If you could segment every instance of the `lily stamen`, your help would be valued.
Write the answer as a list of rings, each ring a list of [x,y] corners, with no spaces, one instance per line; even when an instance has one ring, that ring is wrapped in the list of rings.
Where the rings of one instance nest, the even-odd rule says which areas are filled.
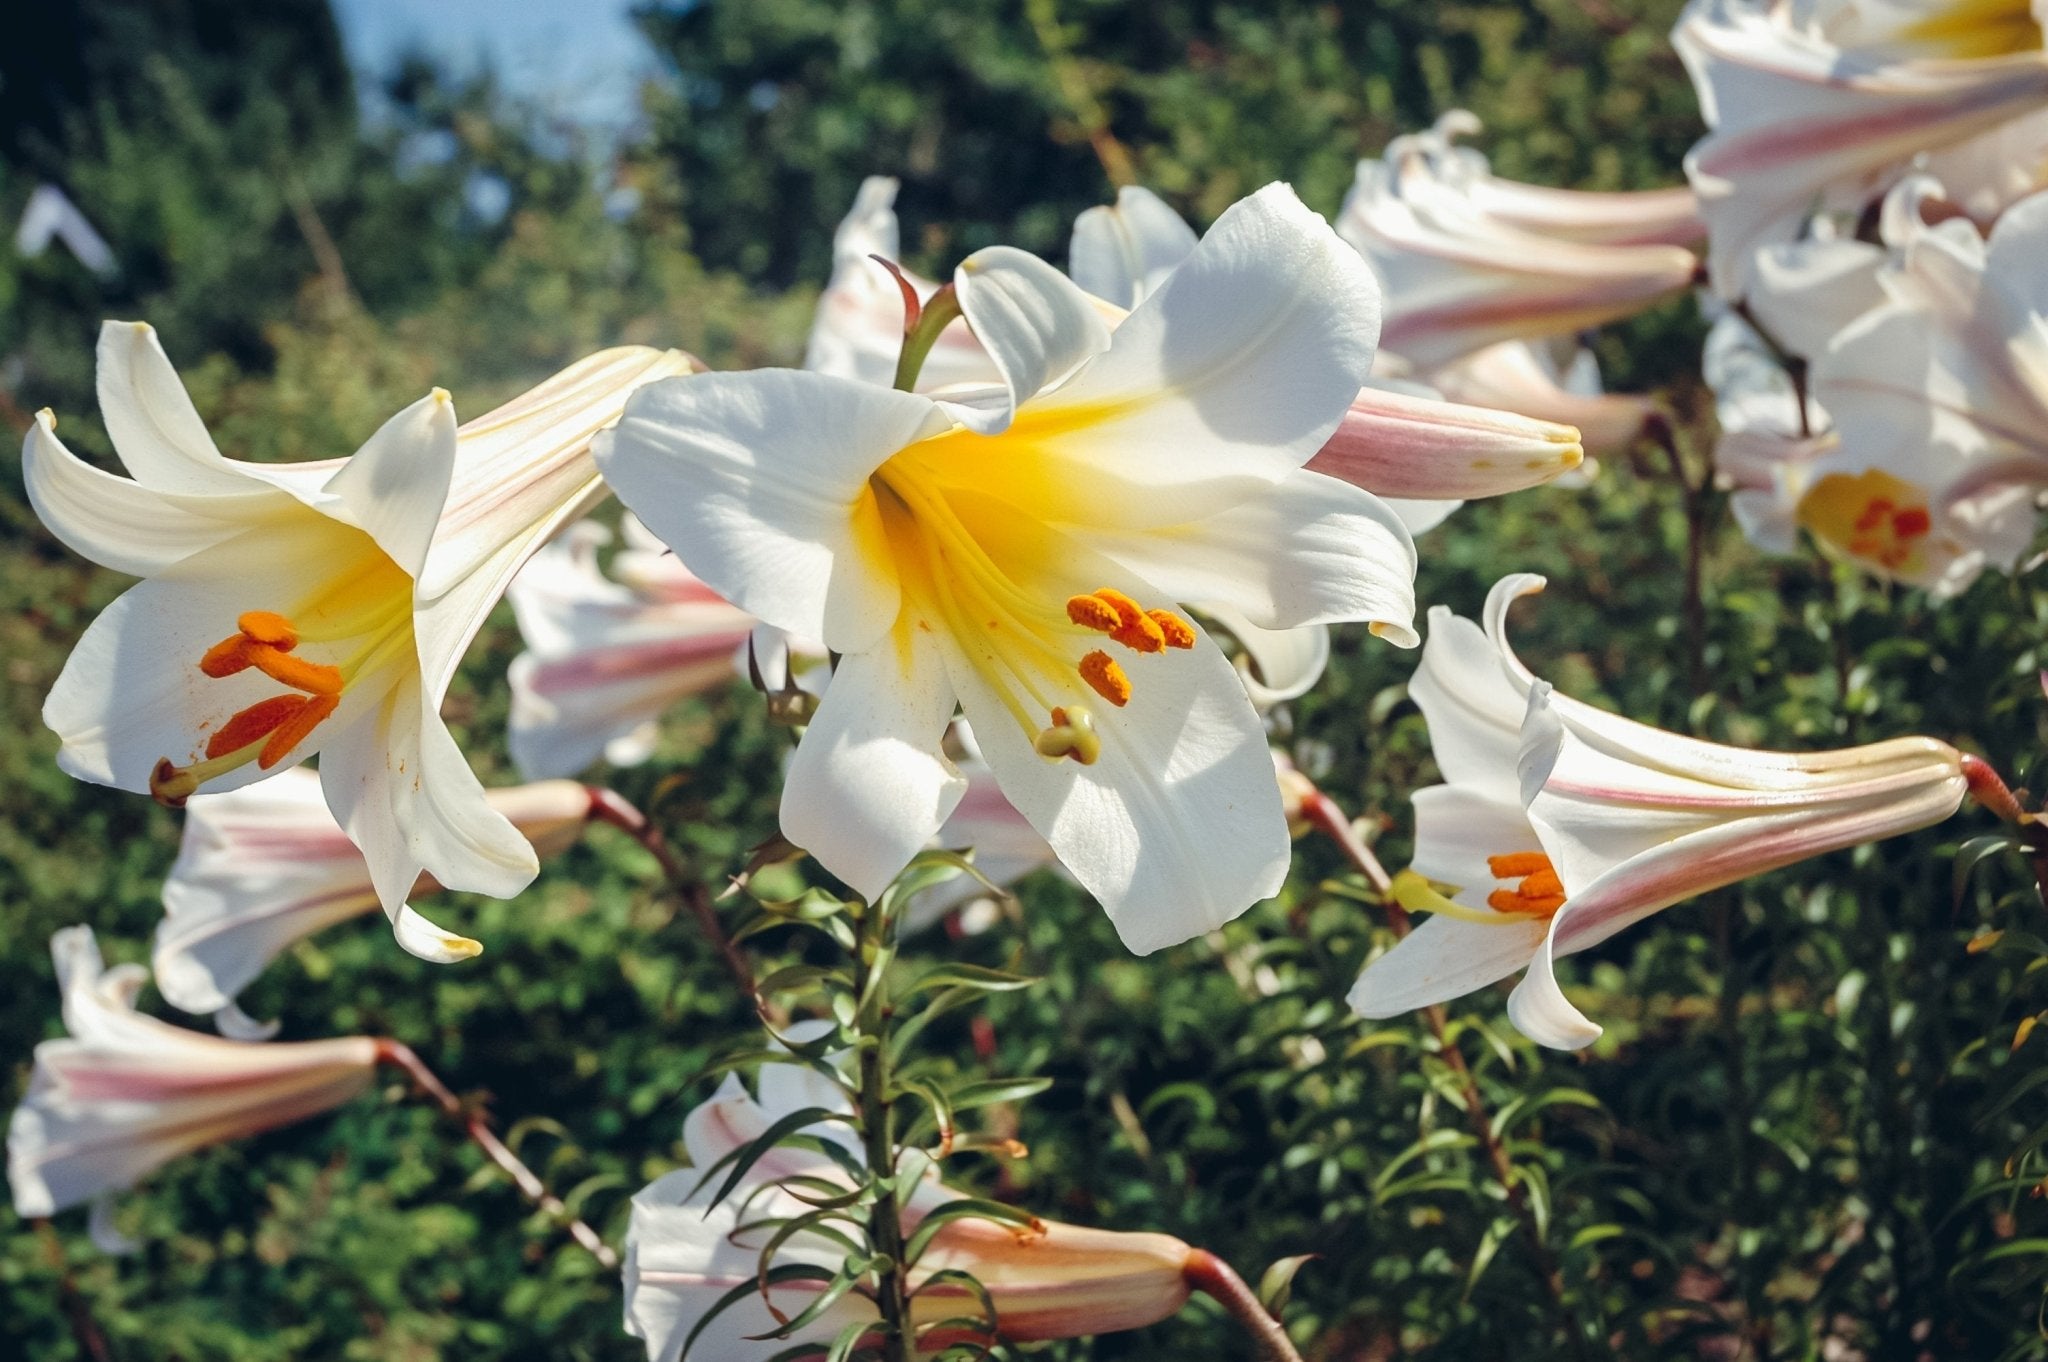
[[[1563,906],[1566,899],[1563,885],[1548,856],[1541,852],[1523,852],[1489,856],[1488,867],[1495,880],[1519,880],[1515,886],[1493,890],[1487,897],[1488,906],[1497,913],[1513,917],[1550,916]]]

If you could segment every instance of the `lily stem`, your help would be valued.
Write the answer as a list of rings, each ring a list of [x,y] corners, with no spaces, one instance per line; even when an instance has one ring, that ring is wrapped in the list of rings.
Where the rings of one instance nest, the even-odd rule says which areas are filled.
[[[674,850],[661,832],[642,811],[612,789],[585,787],[590,800],[589,818],[623,830],[654,857],[671,885],[697,921],[705,939],[712,944],[758,1015],[764,1007],[750,965],[725,931],[708,890]]]
[[[1252,1336],[1259,1362],[1302,1362],[1301,1356],[1280,1324],[1227,1261],[1199,1248],[1192,1252],[1183,1270],[1184,1278],[1190,1287],[1213,1298]]]
[[[1467,1119],[1517,1222],[1533,1265],[1556,1309],[1558,1326],[1566,1333],[1575,1357],[1588,1358],[1586,1335],[1565,1292],[1563,1279],[1504,1142],[1495,1128],[1474,1074],[1449,1032],[1447,1011],[1440,1003],[1420,1009],[1442,1059],[1458,1083]],[[1409,914],[1391,895],[1392,877],[1357,832],[1349,816],[1321,790],[1315,790],[1302,801],[1303,816],[1336,844],[1370,885],[1383,896],[1389,924],[1397,937],[1405,937],[1413,929]]]
[[[896,1190],[897,1154],[888,1029],[895,1013],[886,975],[894,956],[895,920],[881,905],[869,904],[862,909],[855,963],[855,1026],[858,1036],[858,1108],[864,1153],[874,1192],[868,1223],[869,1248],[876,1260],[876,1301],[883,1325],[883,1344],[889,1362],[914,1362],[917,1349],[909,1297],[906,1248]]]
[[[377,1038],[377,1061],[404,1071],[418,1089],[458,1125],[487,1158],[507,1174],[525,1197],[567,1229],[573,1239],[609,1270],[620,1265],[617,1254],[592,1227],[571,1212],[497,1135],[481,1112],[467,1107],[425,1063],[407,1046],[393,1038]]]

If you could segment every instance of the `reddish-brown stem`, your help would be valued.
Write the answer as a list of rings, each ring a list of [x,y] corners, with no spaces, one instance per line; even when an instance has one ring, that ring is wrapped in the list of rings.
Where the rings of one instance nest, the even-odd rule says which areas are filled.
[[[65,1258],[63,1245],[46,1220],[37,1220],[35,1224],[47,1264],[58,1273],[60,1305],[80,1354],[91,1362],[113,1362],[113,1356],[104,1336],[92,1316],[89,1304],[78,1290]]]
[[[1963,754],[1960,765],[1969,793],[1979,803],[2003,821],[2017,825],[2025,822],[2027,816],[2002,776],[1986,760],[1971,754]]]
[[[618,1255],[588,1224],[571,1213],[567,1208],[497,1135],[481,1112],[468,1108],[409,1047],[394,1039],[380,1038],[376,1040],[378,1062],[404,1071],[421,1092],[463,1129],[468,1138],[513,1181],[522,1194],[568,1230],[571,1236],[608,1269],[619,1266]]]
[[[1264,1362],[1301,1362],[1301,1357],[1279,1322],[1266,1308],[1251,1289],[1227,1262],[1204,1250],[1196,1249],[1191,1252],[1184,1269],[1184,1277],[1190,1288],[1216,1300],[1253,1338],[1258,1356]]]
[[[1563,1280],[1503,1141],[1495,1130],[1475,1077],[1448,1031],[1448,1014],[1441,1004],[1420,1009],[1442,1059],[1458,1082],[1468,1121],[1519,1224],[1536,1269],[1545,1284],[1576,1353],[1584,1352],[1584,1341],[1573,1310],[1566,1301]],[[1389,924],[1397,937],[1405,937],[1413,929],[1409,913],[1391,896],[1392,878],[1357,833],[1352,820],[1324,793],[1315,789],[1302,802],[1303,817],[1339,845],[1353,865],[1383,898]]]
[[[2027,856],[2043,906],[2048,908],[2048,824],[2024,809],[1999,773],[1986,760],[1970,754],[1963,754],[1960,764],[1971,796],[2002,820],[2012,825]]]
[[[655,858],[672,887],[690,909],[706,939],[715,947],[751,1005],[758,1013],[763,1007],[750,965],[725,931],[709,892],[676,854],[666,839],[643,812],[616,792],[603,787],[586,787],[591,802],[590,817],[627,833]]]
[[[1392,878],[1371,850],[1358,835],[1354,824],[1347,814],[1318,788],[1302,799],[1301,810],[1308,822],[1335,842],[1375,890],[1383,896],[1391,895]],[[1402,915],[1402,933],[1406,931],[1406,914],[1389,899],[1390,906]]]

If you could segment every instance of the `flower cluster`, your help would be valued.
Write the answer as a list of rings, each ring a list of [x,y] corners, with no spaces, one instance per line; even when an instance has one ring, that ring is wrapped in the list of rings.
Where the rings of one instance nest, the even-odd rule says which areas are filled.
[[[713,932],[718,910],[644,815],[572,776],[650,759],[673,708],[749,677],[797,738],[780,786],[779,833],[839,890],[763,905],[773,923],[820,924],[851,966],[790,965],[757,990],[732,942],[720,942],[788,1057],[758,1062],[758,1098],[732,1075],[684,1124],[688,1162],[633,1198],[624,1279],[627,1325],[656,1359],[836,1356],[893,1340],[909,1354],[1138,1328],[1173,1315],[1196,1289],[1242,1304],[1243,1284],[1207,1254],[1163,1233],[1085,1229],[1004,1210],[938,1180],[955,1134],[943,1091],[893,1079],[897,1014],[888,988],[896,938],[1049,868],[1090,896],[1137,955],[1214,933],[1284,889],[1302,824],[1335,832],[1384,915],[1349,1005],[1373,1019],[1437,1005],[1523,972],[1506,1014],[1539,1044],[1580,1049],[1601,1035],[1559,983],[1557,961],[1706,890],[1946,820],[1989,769],[1942,739],[1910,735],[1814,752],[1759,751],[1668,732],[1553,691],[1506,644],[1509,606],[1545,583],[1522,573],[1495,584],[1478,623],[1417,597],[1431,531],[1465,501],[1590,482],[1586,454],[1685,453],[1650,398],[1602,392],[1586,334],[1707,285],[1719,477],[1752,538],[1791,553],[1804,529],[1826,552],[1941,599],[2025,557],[2048,481],[2048,205],[2031,170],[2048,150],[2048,54],[2026,4],[1693,0],[1674,35],[1711,127],[1685,167],[1692,187],[1588,193],[1496,176],[1461,111],[1363,161],[1333,226],[1280,182],[1242,198],[1199,234],[1159,196],[1134,186],[1076,218],[1065,269],[1007,245],[975,250],[938,281],[902,269],[892,180],[869,179],[840,230],[802,367],[715,372],[679,351],[606,349],[467,424],[439,388],[393,416],[345,459],[265,465],[223,455],[147,324],[108,322],[99,340],[99,406],[126,477],[75,456],[42,411],[23,445],[25,484],[44,525],[85,558],[142,579],[87,628],[44,707],[66,772],[185,810],[152,963],[165,1000],[216,1019],[217,1037],[139,1015],[140,966],[104,970],[87,927],[53,941],[69,1037],[43,1045],[8,1142],[16,1208],[39,1217],[127,1186],[180,1153],[324,1112],[363,1090],[378,1063],[400,1064],[492,1153],[494,1136],[395,1042],[359,1037],[278,1043],[234,1001],[274,959],[315,932],[381,908],[406,952],[453,965],[484,949],[409,906],[439,889],[515,897],[596,818],[640,839]],[[1348,627],[1360,649],[1422,649],[1411,683],[1443,782],[1413,791],[1413,863],[1392,877],[1275,745]],[[464,653],[504,596],[526,644],[509,669],[511,757],[529,784],[486,791],[440,710]],[[896,1139],[899,1106],[927,1101],[938,1155]],[[773,997],[827,979],[823,1016],[788,1024]],[[948,1003],[1029,979],[950,975]],[[563,1211],[509,1154],[499,1160],[545,1210]],[[734,892],[782,852],[767,843]]]

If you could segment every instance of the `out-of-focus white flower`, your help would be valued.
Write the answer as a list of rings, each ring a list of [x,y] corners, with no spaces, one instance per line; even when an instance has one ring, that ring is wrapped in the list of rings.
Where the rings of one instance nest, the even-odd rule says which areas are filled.
[[[8,1133],[8,1172],[17,1214],[41,1217],[127,1189],[162,1164],[185,1153],[306,1119],[342,1104],[368,1087],[378,1061],[378,1042],[365,1036],[293,1043],[245,1044],[179,1028],[135,1012],[133,1002],[148,974],[137,964],[105,969],[91,930],[81,926],[58,931],[50,944],[62,992],[66,1037],[38,1044],[28,1095],[15,1112]]]
[[[696,579],[632,517],[626,517],[620,581],[606,577],[598,566],[597,551],[611,536],[600,524],[584,522],[534,556],[509,591],[526,649],[508,669],[513,698],[509,735],[514,762],[528,779],[574,775],[602,758],[616,765],[635,765],[651,756],[661,715],[683,698],[732,681],[735,663],[757,623]]]
[[[847,1326],[878,1319],[873,1303],[848,1293],[788,1338],[765,1337],[811,1306],[826,1283],[796,1278],[745,1294],[707,1324],[706,1319],[726,1294],[760,1279],[762,1251],[776,1231],[763,1220],[804,1214],[811,1202],[781,1184],[803,1178],[807,1187],[851,1185],[838,1161],[815,1151],[779,1145],[762,1155],[716,1205],[720,1163],[765,1135],[777,1121],[808,1108],[850,1111],[846,1090],[814,1069],[794,1064],[765,1064],[759,1069],[757,1101],[734,1076],[686,1118],[684,1139],[693,1167],[658,1178],[634,1198],[625,1269],[627,1332],[646,1341],[650,1362],[676,1362],[694,1331],[690,1356],[729,1362],[762,1362],[808,1342],[822,1353]],[[979,1302],[964,1287],[931,1277],[942,1272],[967,1272],[986,1290],[996,1310],[997,1336],[1011,1343],[1083,1336],[1141,1327],[1176,1313],[1191,1294],[1186,1274],[1196,1251],[1169,1235],[1104,1231],[1044,1220],[1023,1227],[964,1217],[941,1228],[911,1273],[914,1323],[924,1326],[981,1313]],[[816,1233],[798,1233],[775,1247],[772,1264],[810,1264],[836,1271],[846,1255],[843,1245]],[[965,1196],[939,1183],[934,1169],[914,1184],[900,1211],[906,1234],[944,1205]],[[979,1330],[932,1330],[920,1340],[920,1357],[971,1339]],[[807,1132],[860,1153],[844,1124],[818,1124]]]
[[[1213,929],[1277,889],[1288,862],[1287,836],[1260,723],[1220,648],[1167,606],[1222,601],[1267,629],[1357,619],[1397,642],[1411,641],[1413,546],[1397,518],[1369,493],[1301,468],[1332,434],[1370,367],[1377,297],[1369,272],[1284,186],[1271,186],[1229,210],[1164,285],[1110,333],[1089,296],[1033,256],[999,247],[970,256],[953,279],[965,316],[1005,379],[999,392],[942,400],[798,371],[713,375],[650,387],[597,452],[617,492],[709,585],[769,623],[828,645],[843,659],[793,762],[781,807],[784,832],[865,896],[875,896],[942,825],[966,787],[939,742],[958,702],[1008,796],[1105,907],[1132,950],[1149,951]]]
[[[1720,347],[1710,344],[1708,378],[1721,396],[1724,436],[1717,456],[1725,479],[1738,488],[1736,511],[1762,546],[1788,550],[1795,525],[1809,530],[1823,547],[1880,575],[1947,597],[1967,587],[1986,566],[2010,569],[2027,548],[2036,526],[2035,496],[2048,482],[2048,297],[2031,284],[2048,237],[2048,194],[2009,208],[1987,239],[1966,216],[1949,216],[1930,226],[1925,206],[1941,198],[1938,185],[1911,178],[1891,191],[1881,217],[1885,248],[1844,241],[1804,242],[1759,253],[1752,311],[1782,345],[1807,358],[1810,395],[1804,426],[1790,384],[1757,349],[1741,344],[1732,318],[1719,323]]]
[[[692,371],[695,362],[679,353],[627,348],[596,354],[458,432],[451,400],[439,391],[399,413],[350,459],[276,466],[228,460],[217,451],[149,326],[108,322],[98,348],[101,410],[129,478],[113,476],[79,460],[56,439],[54,416],[43,411],[24,440],[24,475],[38,516],[77,553],[143,578],[88,627],[47,700],[43,719],[64,739],[59,763],[77,778],[151,794],[175,806],[200,789],[234,789],[318,753],[328,803],[367,859],[382,902],[407,950],[433,961],[464,957],[475,944],[443,932],[403,906],[423,868],[449,887],[507,897],[520,891],[538,870],[530,846],[491,806],[437,711],[461,655],[527,554],[603,494],[588,445],[642,382]]]
[[[1416,792],[1416,851],[1412,869],[1396,879],[1402,903],[1435,914],[1362,974],[1349,998],[1360,1014],[1380,1018],[1460,996],[1527,967],[1509,1002],[1509,1017],[1530,1038],[1557,1048],[1583,1048],[1601,1033],[1562,995],[1552,971],[1555,958],[1586,949],[1656,911],[1708,890],[1824,853],[1926,827],[1954,813],[1966,790],[1958,752],[1932,738],[1903,738],[1837,751],[1806,754],[1741,750],[1666,733],[1553,693],[1518,661],[1504,637],[1505,614],[1515,598],[1541,589],[1543,578],[1525,574],[1504,578],[1489,595],[1484,629],[1439,607],[1431,612],[1430,636],[1410,692],[1422,706],[1445,783]],[[1431,882],[1453,886],[1447,898]]]
[[[365,859],[328,810],[316,774],[298,767],[258,786],[194,796],[188,803],[179,856],[163,886],[166,915],[156,932],[152,964],[158,987],[168,1002],[190,1013],[213,1014],[224,1033],[247,1039],[270,1033],[275,1025],[258,1028],[234,1005],[234,998],[284,950],[321,929],[376,910],[379,901]],[[590,813],[590,792],[573,782],[558,780],[485,792],[490,805],[530,843],[537,857],[551,856],[572,844]],[[420,896],[440,889],[431,876],[422,875],[410,892]]]
[[[1750,290],[1752,259],[1762,246],[1793,241],[1815,209],[1858,213],[1903,176],[1921,153],[1957,153],[1987,216],[1997,195],[2013,196],[2039,186],[2042,108],[2048,101],[2048,70],[2038,13],[2029,0],[1803,0],[1692,0],[1672,35],[1697,90],[1710,133],[1687,157],[1686,170],[1709,226],[1711,284],[1724,298],[1740,298]],[[1985,158],[2011,155],[2016,134],[2034,148],[2031,165],[2008,163],[2002,174],[1986,174]],[[2002,139],[1974,149],[1968,144],[1987,135]]]
[[[1693,190],[1684,185],[1644,191],[1593,191],[1553,188],[1495,176],[1487,157],[1476,149],[1458,144],[1457,138],[1478,135],[1484,128],[1480,120],[1467,110],[1455,109],[1442,114],[1429,132],[1417,135],[1410,144],[1434,159],[1439,174],[1462,185],[1478,211],[1497,222],[1538,236],[1597,245],[1626,246],[1660,244],[1686,247],[1705,240],[1706,230]]]
[[[803,366],[814,372],[887,386],[892,385],[904,332],[905,304],[900,286],[879,260],[900,260],[900,233],[893,205],[899,182],[892,178],[875,176],[864,180],[851,209],[834,234],[833,273],[819,300]],[[943,330],[920,371],[920,390],[1000,382],[1001,377],[964,320],[956,320]],[[903,276],[923,303],[940,286],[906,271]]]
[[[1383,348],[1428,382],[1433,370],[1501,342],[1562,335],[1632,315],[1690,287],[1698,265],[1689,251],[1667,244],[1627,245],[1544,236],[1493,216],[1481,204],[1470,175],[1436,133],[1391,142],[1382,158],[1362,160],[1337,225],[1339,233],[1370,262],[1386,289]]]

